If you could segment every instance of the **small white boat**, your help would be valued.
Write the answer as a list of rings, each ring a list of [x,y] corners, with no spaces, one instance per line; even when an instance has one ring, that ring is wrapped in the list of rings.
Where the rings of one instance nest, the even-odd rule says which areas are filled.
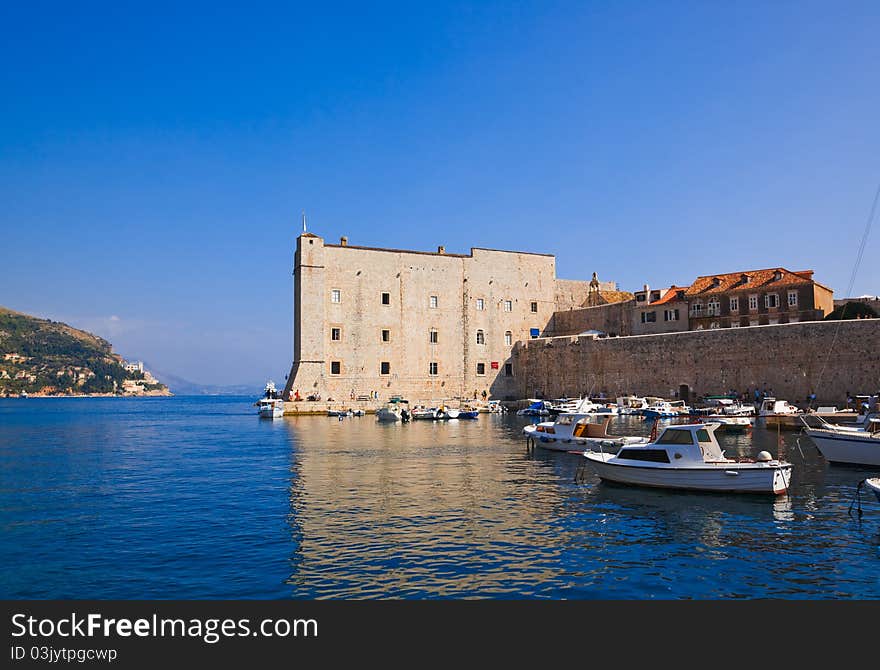
[[[768,452],[760,452],[756,460],[735,460],[726,458],[714,435],[718,424],[682,424],[667,426],[655,441],[642,445],[623,446],[617,454],[584,452],[587,462],[601,479],[626,484],[651,487],[716,492],[740,492],[781,494],[786,492],[790,484],[792,464],[773,459]]]
[[[392,422],[401,421],[406,422],[410,420],[411,416],[410,411],[405,404],[408,401],[401,401],[399,402],[390,402],[376,412],[377,420],[381,422]]]
[[[773,397],[764,397],[757,415],[764,420],[765,426],[769,428],[798,429],[802,426],[799,416],[803,414],[803,410],[789,403],[785,400],[779,400]]]
[[[855,465],[880,466],[880,418],[870,418],[865,428],[859,428],[851,426],[842,426],[825,423],[819,428],[810,427],[806,420],[802,422],[805,426],[804,431],[814,443],[821,454],[828,462]]]
[[[21,391],[19,395],[20,398],[28,398],[28,393],[25,391]]]
[[[257,401],[258,413],[263,419],[277,419],[284,416],[284,401],[271,379],[266,383],[266,387],[263,391],[263,397]]]
[[[645,397],[631,396],[623,396],[617,398],[618,415],[640,415],[648,406],[648,404]]]
[[[490,400],[487,404],[487,409],[489,413],[497,413],[499,414],[507,412],[507,409],[499,401],[495,400]]]
[[[692,411],[683,400],[673,401],[668,401],[664,400],[655,403],[643,410],[643,414],[647,419],[666,418],[673,418],[687,415]]]
[[[523,429],[523,434],[528,438],[533,438],[538,445],[549,450],[562,451],[573,451],[572,445],[580,445],[592,448],[617,448],[627,444],[643,444],[649,441],[646,437],[610,435],[607,431],[611,416],[606,417],[598,421],[592,421],[596,414],[582,413],[565,413],[559,415],[556,420],[527,425]]]

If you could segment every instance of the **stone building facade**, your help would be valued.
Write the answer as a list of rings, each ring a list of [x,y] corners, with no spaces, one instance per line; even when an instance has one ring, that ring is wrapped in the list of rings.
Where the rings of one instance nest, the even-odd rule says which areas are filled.
[[[662,289],[651,289],[646,285],[643,290],[634,293],[634,307],[631,313],[631,333],[637,335],[685,331],[689,329],[688,312],[688,304],[683,294],[687,288],[673,286]]]
[[[815,281],[811,270],[792,272],[780,267],[736,273],[730,273],[698,277],[684,293],[689,309],[690,330],[710,329],[821,320],[833,310],[833,294],[832,290]]]
[[[284,398],[318,396],[323,400],[377,399],[381,402],[398,395],[411,401],[461,398],[506,397],[516,393],[517,385],[511,352],[517,342],[544,335],[555,311],[583,306],[602,283],[557,279],[553,255],[474,248],[470,254],[447,253],[442,246],[435,252],[349,246],[345,237],[337,244],[328,244],[315,234],[303,233],[297,240],[294,273],[294,363],[284,391]]]

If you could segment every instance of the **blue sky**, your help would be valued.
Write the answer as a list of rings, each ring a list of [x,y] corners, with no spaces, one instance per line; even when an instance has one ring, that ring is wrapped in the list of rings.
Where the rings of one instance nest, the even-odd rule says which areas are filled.
[[[696,275],[777,266],[811,270],[840,297],[845,293],[880,175],[880,4],[873,2],[657,2],[243,3],[237,6],[188,3],[33,3],[0,7],[0,189],[3,267],[0,304],[89,329],[110,339],[120,353],[199,383],[228,384],[282,380],[292,361],[292,255],[304,208],[312,231],[333,241],[346,234],[351,244],[465,252],[473,246],[555,253],[559,277],[616,280],[623,289],[689,283]],[[880,294],[880,233],[875,224],[852,293]]]

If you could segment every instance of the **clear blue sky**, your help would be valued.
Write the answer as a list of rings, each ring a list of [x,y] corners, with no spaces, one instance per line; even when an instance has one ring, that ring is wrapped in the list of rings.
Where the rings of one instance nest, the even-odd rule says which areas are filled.
[[[880,2],[514,2],[430,3],[240,3],[238,7],[187,3],[5,3],[0,11],[0,235],[3,261],[0,305],[82,326],[111,339],[120,353],[197,382],[228,384],[284,380],[292,358],[292,255],[304,208],[312,231],[334,242],[343,234],[354,244],[466,252],[472,245],[554,253],[560,277],[616,280],[623,289],[689,283],[696,275],[778,266],[812,270],[841,297],[846,289],[880,173]],[[875,226],[852,293],[880,293],[880,225]]]

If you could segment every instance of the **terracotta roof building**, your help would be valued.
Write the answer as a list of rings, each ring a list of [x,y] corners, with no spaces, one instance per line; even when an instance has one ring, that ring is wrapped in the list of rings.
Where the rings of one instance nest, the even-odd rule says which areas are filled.
[[[646,284],[643,290],[634,293],[634,306],[631,330],[632,334],[637,335],[685,331],[689,329],[688,316],[688,304],[683,296],[689,287],[678,287],[674,285],[670,287],[661,289],[650,289]]]
[[[813,270],[789,271],[783,267],[703,276],[698,277],[682,295],[688,304],[689,330],[721,328],[821,320],[833,310],[833,290],[813,280]]]

